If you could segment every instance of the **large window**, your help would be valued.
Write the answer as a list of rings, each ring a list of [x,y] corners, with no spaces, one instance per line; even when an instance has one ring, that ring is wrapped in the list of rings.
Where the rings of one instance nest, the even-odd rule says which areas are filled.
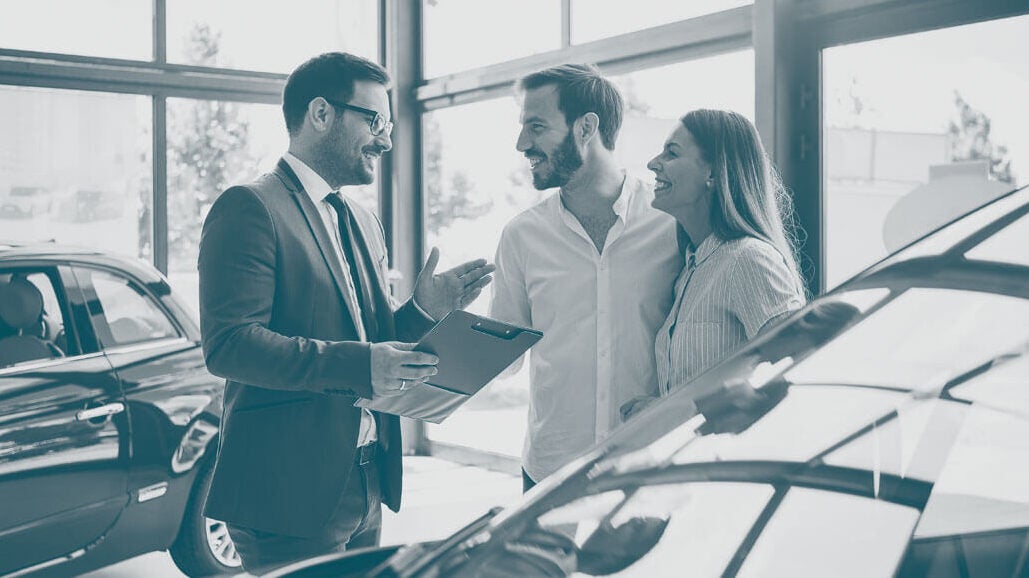
[[[694,0],[675,2],[664,0],[636,0],[629,2],[622,0],[571,0],[571,43],[576,44],[583,43],[720,11],[751,4],[753,0]]]
[[[168,99],[168,250],[169,278],[178,294],[196,308],[198,304],[197,256],[203,220],[214,201],[229,186],[250,181],[270,170],[288,145],[281,109],[277,106],[219,101],[184,99]]]
[[[616,150],[619,161],[629,170],[650,179],[652,175],[646,168],[647,162],[660,151],[666,138],[676,126],[679,119],[692,109],[711,108],[734,110],[753,120],[755,105],[754,70],[754,55],[751,49],[645,69],[612,77],[621,90],[626,103],[626,112]],[[706,82],[710,78],[718,78],[718,82]]]
[[[36,88],[0,87],[0,126],[4,126],[0,149],[0,239],[27,242],[50,240],[148,258],[151,254],[152,171],[151,166],[151,100],[140,96]]]
[[[220,0],[216,2],[201,0],[172,0],[167,3],[168,31],[168,62],[287,73],[308,58],[323,52],[344,50],[378,62],[379,0],[297,0],[279,3],[257,3],[246,0]]]
[[[0,48],[138,60],[150,60],[152,56],[152,36],[153,2],[134,0],[33,0],[29,2],[16,2],[8,0],[0,8]]]
[[[525,159],[515,148],[518,131],[519,108],[513,96],[433,111],[423,116],[426,247],[438,246],[441,251],[440,270],[468,260],[482,257],[492,261],[502,228],[511,218],[544,198],[546,193],[534,190]],[[511,456],[520,456],[528,398],[528,373],[526,365],[516,375],[494,382],[439,426],[428,426],[428,434],[433,440],[474,447]],[[488,288],[467,310],[483,315],[488,311],[490,293]]]
[[[1029,171],[1029,143],[1023,99],[1014,95],[1029,93],[1029,62],[1024,57],[1025,38],[1029,33],[1029,15],[830,48],[823,51],[824,89],[824,163],[826,286],[833,287],[901,245],[1025,181]]]
[[[561,44],[561,3],[554,0],[505,0],[484,2],[480,0],[422,0],[424,21],[424,74],[427,79],[560,48]]]

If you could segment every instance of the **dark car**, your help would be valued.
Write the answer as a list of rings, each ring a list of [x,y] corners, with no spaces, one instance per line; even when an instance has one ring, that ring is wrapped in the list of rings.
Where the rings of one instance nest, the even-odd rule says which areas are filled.
[[[1010,193],[906,248],[811,303],[679,391],[646,409],[581,458],[542,482],[514,508],[489,513],[444,541],[331,555],[284,568],[279,576],[527,577],[572,576],[708,577],[966,577],[1029,576],[1029,189]]]
[[[0,245],[0,575],[74,575],[150,551],[169,549],[176,564],[191,576],[238,572],[240,564],[223,525],[201,515],[216,447],[224,382],[205,371],[197,325],[157,271],[143,262],[46,244],[34,246]]]

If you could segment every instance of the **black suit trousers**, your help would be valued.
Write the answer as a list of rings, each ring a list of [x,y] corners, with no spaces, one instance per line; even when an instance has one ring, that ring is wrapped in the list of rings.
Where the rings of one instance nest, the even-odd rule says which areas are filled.
[[[261,575],[294,562],[331,553],[358,548],[378,546],[381,532],[381,493],[378,469],[379,464],[377,459],[362,465],[355,460],[350,473],[348,486],[343,493],[334,513],[326,527],[319,534],[309,537],[298,537],[257,530],[229,523],[227,528],[246,571],[251,574]]]

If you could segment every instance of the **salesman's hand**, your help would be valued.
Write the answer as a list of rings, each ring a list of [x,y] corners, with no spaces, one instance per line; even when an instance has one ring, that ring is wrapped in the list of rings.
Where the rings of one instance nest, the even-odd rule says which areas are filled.
[[[495,266],[481,259],[468,262],[436,275],[435,270],[439,260],[439,250],[434,247],[431,251],[426,262],[415,283],[414,296],[416,304],[437,321],[443,318],[454,309],[462,309],[477,298],[483,288],[492,281],[490,274],[495,270]]]
[[[371,383],[374,396],[389,397],[399,395],[437,372],[438,357],[428,353],[413,351],[414,343],[383,342],[370,344],[371,364]]]

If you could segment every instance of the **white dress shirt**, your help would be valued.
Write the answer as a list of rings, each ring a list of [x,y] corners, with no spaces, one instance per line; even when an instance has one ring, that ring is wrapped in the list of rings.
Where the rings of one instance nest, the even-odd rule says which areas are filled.
[[[658,376],[662,394],[674,391],[733,353],[748,340],[753,338],[769,320],[801,307],[804,302],[803,288],[783,257],[773,245],[752,236],[726,241],[711,233],[690,256],[695,266],[686,265],[675,283],[676,298],[671,312],[658,333],[655,344]]]
[[[530,351],[530,402],[523,460],[525,471],[538,482],[583,452],[620,423],[619,406],[636,395],[657,395],[653,345],[655,333],[669,311],[673,298],[673,282],[684,261],[677,247],[674,219],[651,208],[652,189],[639,179],[627,176],[613,208],[617,218],[600,253],[575,216],[565,208],[558,193],[517,216],[504,228],[496,255],[491,317],[543,331],[544,337]]]
[[[356,292],[355,281],[351,278],[349,265],[344,253],[335,209],[324,198],[335,192],[322,177],[302,161],[287,151],[283,157],[296,174],[302,186],[314,205],[318,210],[321,220],[333,242],[333,246],[341,265],[351,303],[359,303]],[[357,446],[361,446],[377,441],[375,420],[369,410],[363,408]],[[367,341],[363,322],[356,323],[360,341]],[[357,320],[361,320],[360,310],[354,313]],[[354,201],[346,199],[347,204]]]

